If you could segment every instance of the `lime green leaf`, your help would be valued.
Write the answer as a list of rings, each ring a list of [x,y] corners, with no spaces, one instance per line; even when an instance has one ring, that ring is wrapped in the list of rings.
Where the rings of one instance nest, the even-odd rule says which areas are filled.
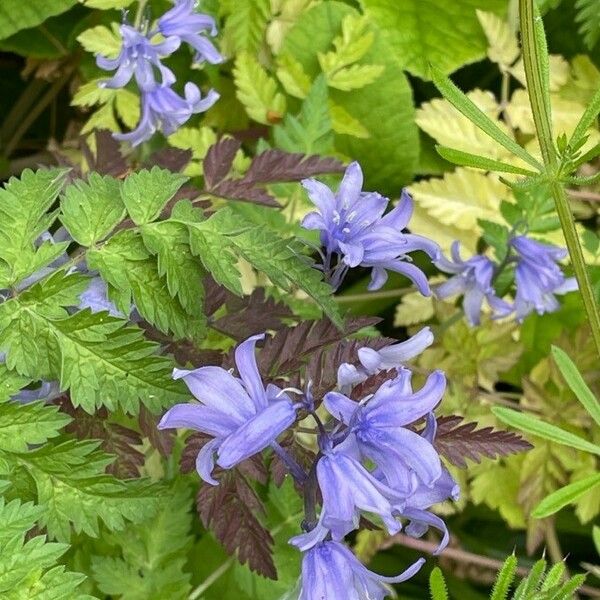
[[[510,409],[502,407],[493,407],[492,410],[495,416],[505,423],[532,435],[560,444],[568,446],[576,449],[595,454],[600,455],[600,446],[587,441],[580,437],[551,424],[546,423],[531,415],[526,414]]]
[[[424,322],[433,317],[434,313],[433,301],[431,297],[425,297],[417,292],[411,292],[403,297],[401,302],[396,309],[394,321],[394,326],[407,326]]]
[[[150,171],[144,170],[130,175],[124,182],[121,189],[121,197],[130,216],[136,225],[142,225],[154,221],[160,214],[167,203],[187,180],[187,177],[155,166]]]
[[[593,419],[600,427],[600,404],[584,380],[576,366],[567,354],[563,350],[556,346],[552,346],[551,351],[554,359],[570,389],[571,389]]]
[[[456,165],[474,168],[488,171],[509,173],[535,177],[536,173],[522,168],[489,158],[438,145],[437,144],[436,150],[443,158]]]
[[[267,24],[271,15],[270,0],[226,0],[223,4],[228,14],[223,31],[223,40],[222,44],[223,52],[228,56],[232,56],[241,52],[247,52],[251,54],[256,54],[263,43]]]
[[[573,502],[594,488],[600,485],[600,474],[595,474],[572,483],[554,492],[542,500],[533,511],[532,516],[536,518],[545,518],[557,512],[567,505]]]
[[[599,88],[589,103],[577,124],[569,141],[569,144],[573,147],[577,146],[583,139],[595,122],[597,117],[600,112],[600,88]]]
[[[125,209],[120,197],[120,183],[115,179],[95,173],[91,173],[86,182],[78,181],[67,187],[61,201],[61,221],[75,240],[80,244],[86,246],[91,246],[104,239],[125,216]]]
[[[461,66],[483,58],[486,50],[486,39],[477,18],[476,9],[502,11],[505,6],[504,2],[497,0],[458,0],[454,2],[443,0],[403,0],[399,3],[395,0],[360,0],[367,15],[371,16],[386,36],[396,57],[405,69],[413,74],[425,79],[429,79],[429,64],[434,64],[445,73],[449,73]]]
[[[497,575],[490,598],[490,600],[506,600],[511,586],[515,576],[518,563],[516,556],[513,554],[506,559]]]
[[[579,31],[583,36],[586,45],[590,51],[595,47],[600,37],[600,13],[597,2],[593,0],[577,0],[576,7],[578,11],[576,21],[580,24]]]
[[[540,163],[534,158],[494,122],[471,100],[457,87],[435,67],[432,67],[432,77],[435,84],[438,89],[447,100],[458,110],[489,136],[509,151],[537,169],[541,169]]]
[[[449,600],[446,584],[443,574],[439,567],[435,567],[430,574],[429,581],[429,585],[431,597],[431,600]]]
[[[411,89],[398,61],[378,30],[369,22],[369,30],[375,34],[372,45],[356,65],[375,64],[385,66],[385,71],[376,81],[359,89],[346,92],[330,88],[330,100],[359,122],[369,134],[368,138],[347,133],[337,134],[334,139],[335,147],[339,152],[360,162],[365,174],[366,189],[376,189],[381,193],[396,196],[400,188],[412,180],[419,156],[419,143],[418,130],[414,122],[414,110]],[[340,35],[344,18],[351,14],[358,17],[359,13],[346,4],[332,0],[313,6],[303,13],[286,37],[283,51],[292,55],[301,63],[305,73],[314,80],[322,72],[317,55],[330,51],[334,39]],[[380,156],[385,156],[387,160],[381,161]]]
[[[76,4],[78,0],[28,0],[26,3],[21,0],[3,0],[0,4],[0,39],[4,39],[21,30],[34,27],[42,23],[51,16],[58,15],[68,10]]]
[[[100,54],[108,58],[115,58],[119,55],[122,45],[122,41],[119,35],[114,31],[103,25],[98,25],[83,32],[77,37],[77,41],[81,44],[86,51],[95,55]]]
[[[310,90],[311,84],[310,79],[299,62],[289,53],[281,53],[277,59],[277,76],[287,93],[300,99],[304,99]]]
[[[78,0],[87,7],[99,9],[103,10],[114,9],[120,9],[125,8],[132,4],[135,0]]]
[[[505,70],[515,62],[520,54],[520,50],[517,38],[516,33],[511,30],[507,21],[493,13],[477,10],[476,14],[488,41],[487,55],[490,60],[500,65],[501,69]]]
[[[282,118],[286,110],[286,103],[285,96],[278,91],[277,83],[266,71],[252,55],[246,52],[242,52],[237,56],[233,73],[237,90],[236,94],[239,100],[244,106],[249,116],[259,123],[270,124],[277,122]]]
[[[12,395],[16,393],[29,383],[30,379],[19,374],[14,371],[9,370],[3,361],[0,365],[0,402],[3,402],[9,399]]]

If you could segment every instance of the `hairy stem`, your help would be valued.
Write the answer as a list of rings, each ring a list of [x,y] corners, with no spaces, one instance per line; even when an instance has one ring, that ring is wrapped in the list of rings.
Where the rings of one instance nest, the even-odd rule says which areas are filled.
[[[600,355],[600,318],[588,272],[586,267],[580,242],[577,233],[574,220],[563,185],[559,180],[560,165],[553,139],[548,89],[545,83],[547,58],[541,36],[541,29],[536,30],[536,19],[540,18],[535,9],[534,0],[519,0],[521,36],[525,71],[531,106],[538,139],[546,170],[546,174],[549,180],[549,188],[555,204],[588,319],[598,354]]]

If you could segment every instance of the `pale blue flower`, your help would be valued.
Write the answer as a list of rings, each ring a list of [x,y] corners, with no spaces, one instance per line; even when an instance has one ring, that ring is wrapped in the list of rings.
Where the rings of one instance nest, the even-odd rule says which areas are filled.
[[[272,383],[265,388],[258,370],[255,355],[255,345],[258,340],[264,339],[264,335],[255,335],[240,344],[234,353],[239,378],[222,368],[212,366],[199,368],[191,371],[174,369],[174,379],[183,379],[191,392],[202,403],[198,404],[178,404],[169,409],[158,425],[159,429],[185,427],[205,433],[214,438],[201,449],[196,462],[197,471],[204,481],[214,485],[218,483],[211,475],[215,464],[225,469],[229,469],[271,445],[282,432],[294,423],[296,416],[296,408],[289,397]]]
[[[80,302],[78,308],[82,310],[88,308],[94,313],[103,311],[107,311],[110,315],[115,317],[124,318],[125,316],[108,297],[108,289],[107,285],[101,277],[97,276],[91,278],[85,291],[79,295]]]
[[[470,325],[478,325],[480,321],[482,306],[485,299],[494,312],[504,314],[510,310],[510,305],[497,297],[493,285],[493,280],[497,267],[488,257],[481,255],[476,255],[465,261],[460,258],[460,243],[456,241],[452,244],[451,251],[452,260],[448,260],[441,254],[434,263],[439,269],[454,276],[434,288],[434,293],[438,298],[443,299],[460,294],[464,294],[463,307],[466,318]]]
[[[367,569],[344,544],[334,541],[323,541],[308,550],[304,555],[302,562],[301,588],[299,600],[381,600],[390,594],[389,585],[406,581],[417,573],[425,561],[421,557],[402,573],[394,577],[387,577],[379,575]]]
[[[534,311],[540,314],[556,311],[560,306],[554,294],[564,294],[578,289],[575,277],[565,277],[558,263],[568,255],[567,250],[562,248],[542,243],[523,236],[517,236],[511,239],[510,244],[517,254],[517,264],[515,270],[516,293],[514,307],[517,320],[521,321],[529,314]]]
[[[188,82],[185,86],[185,97],[181,97],[168,86],[159,86],[142,93],[141,104],[141,118],[135,130],[124,134],[113,134],[117,140],[130,142],[134,147],[150,139],[155,132],[159,130],[166,136],[170,135],[190,119],[192,115],[208,110],[218,99],[219,95],[216,91],[212,90],[202,99],[200,89],[194,84]]]
[[[205,61],[212,64],[217,64],[223,62],[223,58],[216,48],[205,36],[209,35],[213,37],[217,35],[217,29],[215,21],[211,16],[195,12],[196,0],[174,0],[175,6],[164,14],[158,21],[158,29],[162,35],[168,38],[174,37],[185,43],[189,44],[196,52],[194,60],[198,62]]]
[[[360,266],[372,268],[369,290],[376,290],[382,287],[387,279],[387,269],[404,275],[413,281],[422,294],[429,295],[430,291],[425,274],[411,262],[410,252],[421,250],[433,258],[437,256],[439,249],[438,245],[424,237],[403,232],[412,216],[413,206],[412,200],[407,192],[403,191],[399,204],[384,216],[389,200],[376,192],[362,192],[363,179],[362,170],[356,161],[348,166],[336,195],[329,187],[313,179],[301,181],[317,211],[307,214],[302,223],[304,228],[320,231],[321,241],[325,251],[323,269],[332,286],[337,289],[349,268]]]

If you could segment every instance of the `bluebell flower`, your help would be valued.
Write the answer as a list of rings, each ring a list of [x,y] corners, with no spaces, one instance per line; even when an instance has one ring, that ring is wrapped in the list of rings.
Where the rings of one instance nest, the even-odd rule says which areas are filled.
[[[203,367],[191,371],[174,369],[174,379],[183,379],[192,393],[202,404],[178,404],[169,409],[158,424],[159,429],[186,427],[214,437],[200,451],[196,463],[197,471],[203,480],[215,486],[218,482],[211,476],[215,463],[225,469],[229,469],[272,444],[281,433],[295,422],[296,408],[289,397],[274,385],[270,384],[265,389],[258,370],[255,355],[255,343],[265,335],[254,335],[236,347],[235,358],[239,378],[219,367]]]
[[[122,48],[117,58],[111,59],[98,54],[96,58],[97,65],[103,70],[116,71],[112,78],[101,83],[101,87],[114,88],[122,88],[134,77],[139,88],[143,91],[151,90],[158,85],[171,86],[175,81],[175,77],[172,71],[161,63],[161,59],[170,55],[180,46],[180,40],[175,37],[169,37],[158,43],[153,43],[146,35],[130,25],[122,24],[120,30],[122,41]]]
[[[324,404],[330,414],[346,425],[355,438],[361,454],[374,462],[386,478],[386,483],[404,498],[412,491],[411,472],[415,474],[424,484],[431,487],[441,475],[442,467],[438,453],[428,440],[406,426],[415,422],[432,411],[442,398],[446,383],[444,374],[440,371],[434,371],[419,391],[413,392],[411,382],[411,372],[407,369],[399,369],[395,379],[385,381],[372,397],[365,398],[359,403],[338,392],[328,392],[324,398]]]
[[[423,251],[431,257],[436,257],[439,251],[438,245],[422,236],[403,233],[412,215],[413,203],[408,193],[403,191],[399,204],[388,213],[383,215],[390,201],[378,193],[362,191],[363,179],[361,168],[356,161],[348,166],[336,195],[324,184],[313,179],[305,179],[302,183],[317,210],[306,215],[301,225],[307,229],[320,231],[321,242],[325,249],[323,269],[334,289],[339,286],[348,269],[359,266],[372,268],[369,290],[376,290],[382,287],[387,279],[387,269],[404,275],[413,281],[422,294],[429,295],[430,291],[425,274],[412,263],[408,253],[418,250]],[[339,261],[334,264],[335,256]]]
[[[338,369],[338,375],[337,379],[338,387],[344,393],[348,393],[353,385],[363,382],[370,376],[382,371],[402,367],[405,362],[417,356],[433,343],[434,337],[429,327],[424,327],[416,334],[407,340],[386,346],[378,350],[366,347],[360,348],[358,352],[359,366],[348,363],[342,363]]]
[[[158,129],[166,136],[170,135],[186,122],[193,115],[207,110],[218,100],[219,94],[212,89],[203,99],[198,87],[189,81],[185,86],[185,98],[180,97],[174,90],[167,86],[159,86],[142,93],[141,104],[141,118],[135,130],[124,134],[114,134],[115,138],[121,141],[127,141],[136,146],[152,137]]]
[[[434,288],[434,293],[438,298],[443,299],[460,294],[464,294],[463,307],[469,325],[479,325],[483,301],[486,300],[494,312],[504,314],[511,309],[506,302],[497,297],[492,284],[496,269],[496,264],[484,255],[476,255],[465,261],[460,258],[460,243],[456,241],[452,244],[451,251],[452,260],[448,260],[441,254],[434,263],[439,269],[454,276]]]
[[[514,308],[517,320],[521,321],[534,310],[539,314],[556,311],[560,306],[554,294],[564,294],[578,289],[575,277],[566,278],[557,263],[568,255],[567,250],[555,246],[544,244],[523,236],[516,236],[511,239],[510,244],[517,254],[517,264],[515,270],[516,291]]]
[[[389,585],[406,581],[417,573],[425,561],[421,557],[402,573],[394,577],[385,577],[377,574],[367,569],[344,544],[334,541],[323,541],[310,549],[305,553],[302,562],[301,590],[298,600],[381,600],[390,594]]]
[[[164,14],[158,21],[158,31],[167,38],[173,37],[188,44],[196,50],[195,62],[205,61],[215,65],[224,61],[223,57],[216,48],[205,36],[207,34],[213,37],[217,35],[217,29],[215,21],[211,16],[195,12],[196,0],[175,0],[175,6]]]
[[[361,511],[374,514],[380,517],[390,534],[397,533],[402,527],[395,515],[397,506],[402,500],[402,496],[390,487],[379,480],[362,465],[360,453],[355,437],[351,434],[342,442],[334,446],[329,439],[322,450],[323,455],[317,462],[317,478],[323,501],[319,523],[311,532],[297,537],[298,543],[308,546],[322,539],[330,532],[334,540],[340,540],[351,531],[358,527]]]

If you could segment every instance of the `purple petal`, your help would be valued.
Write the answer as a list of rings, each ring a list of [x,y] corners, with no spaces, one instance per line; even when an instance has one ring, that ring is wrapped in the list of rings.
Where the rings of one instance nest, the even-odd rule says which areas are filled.
[[[235,351],[235,360],[239,375],[256,407],[256,412],[267,407],[267,399],[264,386],[259,372],[256,360],[255,351],[256,342],[265,339],[265,334],[260,334],[252,336],[243,342],[239,344]]]
[[[335,418],[347,424],[349,423],[354,413],[359,407],[358,403],[350,399],[338,392],[333,391],[326,394],[323,399],[325,406],[330,414]]]
[[[238,425],[237,421],[229,416],[214,408],[197,404],[177,404],[167,411],[162,418],[158,425],[158,429],[186,428],[202,432],[217,437],[224,437],[230,434]]]
[[[220,444],[220,440],[214,439],[204,445],[201,449],[196,460],[196,469],[201,478],[207,483],[211,485],[217,485],[220,483],[211,476],[215,465],[215,458],[214,456]]]
[[[342,208],[348,209],[355,204],[361,193],[363,182],[363,176],[361,168],[358,162],[354,161],[348,165],[341,183],[338,189],[337,197],[339,203],[338,210]]]

